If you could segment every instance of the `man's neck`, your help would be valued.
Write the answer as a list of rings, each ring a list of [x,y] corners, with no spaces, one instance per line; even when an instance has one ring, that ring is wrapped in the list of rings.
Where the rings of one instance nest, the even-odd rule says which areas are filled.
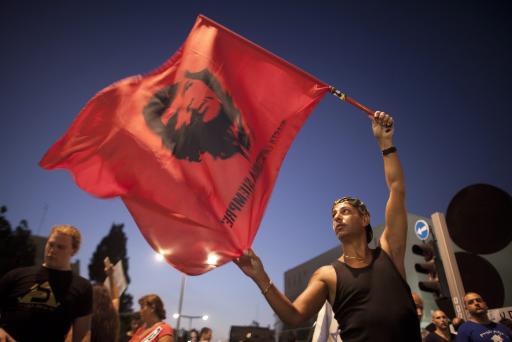
[[[48,264],[44,262],[42,265],[44,267],[48,269],[56,270],[61,271],[69,271],[71,270],[71,266],[70,264],[62,266],[57,266],[53,265],[49,266]]]
[[[483,313],[482,315],[470,315],[472,316],[468,319],[471,321],[475,323],[482,324],[486,324],[490,323],[490,321],[487,315],[487,313]]]
[[[352,240],[348,241],[343,241],[343,254],[350,257],[350,256],[359,258],[363,258],[367,256],[369,254],[370,250],[366,241],[358,240]]]
[[[371,261],[371,251],[365,241],[352,241],[348,242],[343,242],[343,253],[340,261],[356,267],[368,265]]]
[[[450,339],[450,333],[449,328],[444,329],[438,328],[436,327],[435,333],[440,336],[449,341]]]

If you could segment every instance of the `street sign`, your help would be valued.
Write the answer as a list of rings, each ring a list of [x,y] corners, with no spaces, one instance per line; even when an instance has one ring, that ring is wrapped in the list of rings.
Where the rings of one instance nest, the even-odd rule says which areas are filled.
[[[416,235],[419,239],[423,241],[429,238],[430,229],[428,223],[424,220],[417,220],[415,224],[415,231]]]
[[[488,310],[488,316],[490,320],[496,322],[500,322],[501,319],[512,319],[512,307],[505,307],[501,308],[493,309]]]

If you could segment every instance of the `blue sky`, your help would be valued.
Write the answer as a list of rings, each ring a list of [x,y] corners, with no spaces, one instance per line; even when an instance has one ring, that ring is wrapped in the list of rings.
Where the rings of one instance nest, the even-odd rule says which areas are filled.
[[[509,102],[512,79],[511,5],[504,1],[428,1],[418,2],[348,1],[282,2],[198,1],[177,2],[171,1],[48,1],[3,1],[0,7],[0,81],[2,105],[0,131],[1,160],[0,203],[8,207],[7,218],[14,223],[26,218],[34,232],[46,236],[52,224],[69,223],[79,226],[84,233],[84,243],[79,255],[84,276],[92,253],[113,222],[125,223],[132,281],[128,290],[136,298],[151,292],[158,293],[165,301],[169,323],[176,325],[171,316],[178,308],[180,274],[169,266],[155,262],[152,251],[144,240],[121,201],[96,199],[80,190],[65,171],[44,171],[36,165],[46,151],[67,129],[78,112],[97,91],[121,78],[150,71],[165,61],[184,41],[198,14],[202,13],[326,82],[339,88],[369,107],[393,113],[396,121],[395,142],[406,173],[409,212],[425,216],[437,211],[444,212],[455,193],[465,186],[476,183],[489,183],[512,193],[511,112]],[[326,96],[307,121],[286,157],[254,245],[274,282],[282,289],[285,271],[338,244],[330,228],[330,207],[332,200],[346,194],[357,195],[367,203],[375,226],[382,222],[387,195],[379,150],[371,134],[369,120],[359,111],[331,96]],[[190,315],[209,314],[215,338],[227,338],[230,325],[245,325],[256,319],[263,325],[273,324],[275,318],[256,286],[231,263],[199,277],[188,277],[182,312]],[[49,207],[43,223],[39,228],[45,204]],[[193,326],[200,328],[203,322],[195,321]]]

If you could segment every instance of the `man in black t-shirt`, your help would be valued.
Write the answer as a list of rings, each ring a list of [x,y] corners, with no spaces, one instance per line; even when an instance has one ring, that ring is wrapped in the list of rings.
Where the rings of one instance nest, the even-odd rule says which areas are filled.
[[[456,336],[456,335],[452,334],[449,327],[449,323],[448,318],[445,313],[441,310],[435,310],[432,315],[432,322],[435,326],[435,330],[429,333],[424,340],[424,342],[437,342],[454,341]]]
[[[72,273],[70,261],[72,256],[76,254],[80,246],[81,237],[78,229],[69,225],[60,225],[53,227],[45,247],[44,256],[44,262],[42,266],[25,267],[12,270],[0,279],[0,342],[15,340],[20,341],[63,341],[71,326],[73,327],[73,341],[90,341],[90,324],[92,308],[92,288],[88,280]]]

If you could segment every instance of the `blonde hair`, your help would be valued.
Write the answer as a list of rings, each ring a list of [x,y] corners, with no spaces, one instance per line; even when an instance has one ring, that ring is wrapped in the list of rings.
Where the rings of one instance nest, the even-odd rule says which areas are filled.
[[[81,234],[78,228],[75,227],[71,225],[66,224],[63,224],[59,225],[53,226],[51,232],[49,236],[50,236],[55,233],[59,233],[67,235],[71,237],[72,241],[72,247],[75,252],[79,250],[81,242]]]

